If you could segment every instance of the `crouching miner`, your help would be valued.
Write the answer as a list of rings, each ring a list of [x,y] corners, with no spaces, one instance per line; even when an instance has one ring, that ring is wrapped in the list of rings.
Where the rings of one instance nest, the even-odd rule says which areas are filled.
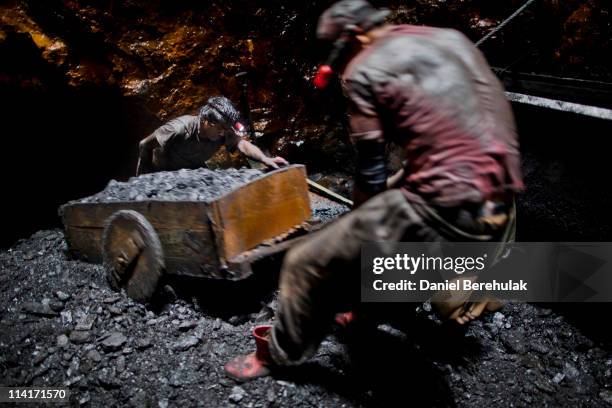
[[[351,137],[357,152],[357,170],[354,193],[356,209],[294,247],[286,254],[280,277],[279,307],[274,326],[255,327],[257,352],[234,359],[224,367],[229,376],[245,381],[263,375],[278,366],[299,364],[314,354],[339,313],[354,311],[360,304],[360,251],[362,242],[393,241],[483,241],[504,242],[512,232],[514,223],[513,195],[522,189],[517,138],[513,116],[501,86],[481,54],[465,36],[454,30],[406,25],[384,25],[387,10],[377,10],[364,0],[342,0],[331,7],[320,17],[317,34],[321,39],[336,41],[329,65],[319,71],[315,84],[322,87],[329,81],[324,76],[335,70],[340,70],[344,90],[349,102]],[[463,324],[477,317],[487,306],[487,301],[438,307],[442,315]],[[404,168],[388,179],[385,162],[386,143],[395,143],[404,151]]]
[[[194,169],[206,166],[206,161],[212,157],[223,144],[229,152],[237,150],[247,157],[261,162],[272,169],[289,164],[281,157],[269,158],[257,147],[242,137],[245,128],[239,121],[239,114],[231,102],[226,97],[212,97],[200,110],[198,116],[188,115],[181,116],[166,123],[140,142],[140,151],[137,169],[137,175],[159,171],[169,171],[185,168]]]

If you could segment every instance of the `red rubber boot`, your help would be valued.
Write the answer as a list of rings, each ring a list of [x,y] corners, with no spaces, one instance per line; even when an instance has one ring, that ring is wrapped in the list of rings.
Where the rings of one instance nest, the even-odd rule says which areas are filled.
[[[236,357],[224,366],[225,373],[235,380],[243,382],[252,380],[260,377],[269,375],[270,371],[269,366],[273,364],[269,349],[269,337],[272,326],[266,325],[255,327],[252,332],[256,342],[256,351],[246,355],[241,355]]]

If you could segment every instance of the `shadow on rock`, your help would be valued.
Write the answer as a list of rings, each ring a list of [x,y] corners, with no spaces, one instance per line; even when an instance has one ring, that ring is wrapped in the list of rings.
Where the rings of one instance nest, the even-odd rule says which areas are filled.
[[[299,384],[316,384],[325,388],[330,392],[339,394],[356,402],[368,406],[396,406],[398,400],[434,406],[454,406],[453,398],[446,380],[433,365],[431,360],[403,333],[385,325],[377,329],[361,330],[357,333],[342,333],[341,338],[348,334],[348,353],[350,360],[345,370],[336,370],[332,361],[332,367],[327,367],[316,360],[296,367],[290,368],[276,375],[277,379],[290,381]],[[324,343],[317,356],[329,354]]]
[[[163,303],[175,296],[191,302],[205,314],[223,319],[234,325],[238,325],[251,320],[258,322],[268,320],[273,316],[273,312],[265,305],[272,300],[277,287],[278,267],[269,269],[266,273],[258,273],[239,281],[232,281],[185,277],[183,276],[167,277],[165,283],[172,287],[173,293],[166,293],[161,297],[159,307],[163,307]],[[265,316],[258,316],[266,311],[270,312]]]

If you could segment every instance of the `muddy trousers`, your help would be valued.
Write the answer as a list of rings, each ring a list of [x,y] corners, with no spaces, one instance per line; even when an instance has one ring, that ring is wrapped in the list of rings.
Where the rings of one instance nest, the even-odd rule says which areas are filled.
[[[373,197],[360,207],[320,230],[290,250],[285,257],[280,276],[279,308],[271,335],[270,348],[271,354],[276,363],[283,365],[299,364],[313,355],[331,327],[336,314],[356,309],[360,302],[360,263],[362,243],[376,241],[407,241],[438,242],[442,241],[491,240],[490,236],[468,234],[440,218],[432,208],[425,205],[408,202],[403,194],[396,188]]]

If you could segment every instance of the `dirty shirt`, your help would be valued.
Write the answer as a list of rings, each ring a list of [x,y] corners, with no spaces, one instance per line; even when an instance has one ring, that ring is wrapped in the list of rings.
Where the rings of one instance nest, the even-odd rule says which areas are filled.
[[[478,49],[463,35],[455,30],[405,25],[391,27],[351,61],[343,76],[343,88],[349,100],[350,111],[351,138],[359,150],[359,143],[366,142],[372,144],[394,142],[402,148],[405,158],[405,177],[399,185],[408,200],[425,202],[444,207],[460,206],[466,203],[481,203],[486,200],[507,198],[509,192],[517,192],[523,188],[517,135],[513,114],[502,87]],[[380,185],[385,176],[371,177],[381,166],[373,166],[362,174],[366,181]],[[377,149],[367,148],[361,153],[367,156]]]
[[[194,169],[207,166],[205,162],[213,156],[223,144],[225,145],[228,152],[233,152],[237,147],[241,137],[230,131],[216,138],[207,134],[205,126],[201,126],[201,122],[198,116],[186,115],[171,120],[157,129],[153,134],[160,146],[166,170],[175,170],[183,168],[187,168]]]

